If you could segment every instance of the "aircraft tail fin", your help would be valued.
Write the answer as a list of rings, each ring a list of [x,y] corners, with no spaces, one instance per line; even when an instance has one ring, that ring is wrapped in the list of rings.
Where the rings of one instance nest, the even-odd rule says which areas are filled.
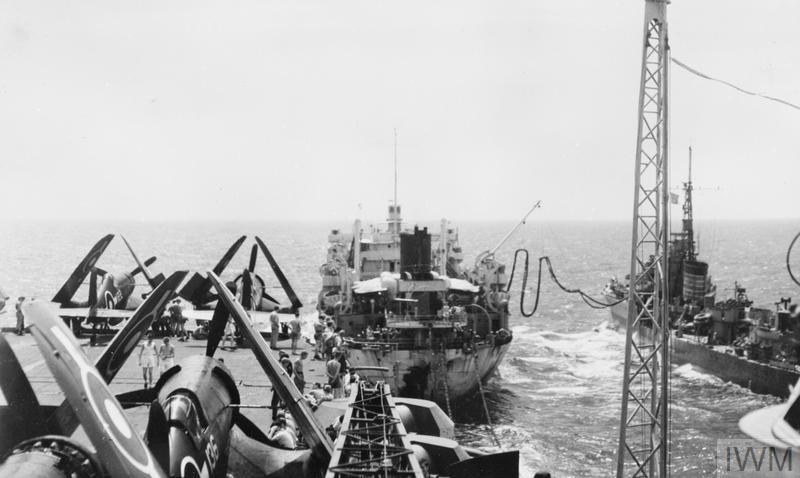
[[[51,301],[64,305],[69,304],[81,285],[115,236],[112,234],[108,234],[99,240],[79,264]]]

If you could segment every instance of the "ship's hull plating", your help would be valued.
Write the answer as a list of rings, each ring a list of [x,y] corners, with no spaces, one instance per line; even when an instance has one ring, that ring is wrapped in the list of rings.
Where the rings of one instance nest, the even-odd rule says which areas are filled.
[[[389,347],[372,347],[350,348],[348,358],[352,366],[385,367],[389,370],[388,374],[377,372],[359,372],[367,377],[384,379],[392,388],[392,392],[401,396],[432,400],[442,405],[446,403],[445,393],[451,402],[457,401],[475,392],[478,388],[478,380],[485,381],[494,374],[510,346],[509,341],[502,344],[479,343],[469,352],[459,348],[446,349],[443,354],[429,349],[393,350]],[[444,367],[440,364],[443,355],[446,363]],[[445,390],[444,379],[448,385]]]
[[[773,395],[785,398],[789,396],[789,386],[795,384],[800,378],[800,372],[793,369],[786,368],[737,356],[730,347],[705,345],[705,337],[696,337],[692,336],[676,337],[674,332],[671,337],[673,350],[672,359],[674,363],[679,365],[689,363],[723,380],[728,381],[747,388],[756,393]],[[627,326],[628,302],[624,301],[616,305],[609,307],[613,322],[623,328]]]

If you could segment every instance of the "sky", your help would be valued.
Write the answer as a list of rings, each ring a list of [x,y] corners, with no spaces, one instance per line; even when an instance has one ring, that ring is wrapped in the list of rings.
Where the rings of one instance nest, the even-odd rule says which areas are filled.
[[[545,220],[629,219],[631,215],[644,4],[643,0],[367,1],[308,2],[98,1],[65,2],[26,0],[0,3],[0,211],[9,219],[252,220],[381,220],[393,195],[394,129],[397,133],[398,195],[406,220],[516,220],[541,199],[536,217]],[[689,145],[694,149],[695,218],[799,218],[796,195],[800,166],[800,111],[739,93],[672,67],[670,81],[671,182],[685,180]],[[800,1],[675,0],[667,7],[672,55],[708,75],[800,104],[800,40],[795,33]]]

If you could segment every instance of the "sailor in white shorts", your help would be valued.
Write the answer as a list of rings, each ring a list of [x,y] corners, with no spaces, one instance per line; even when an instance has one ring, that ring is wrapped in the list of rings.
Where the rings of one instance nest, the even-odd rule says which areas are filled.
[[[158,352],[159,364],[160,376],[169,369],[174,366],[175,348],[169,341],[169,337],[164,337],[163,343],[159,348]]]
[[[140,346],[139,361],[139,366],[142,367],[144,383],[144,388],[148,388],[152,386],[153,377],[153,370],[157,364],[156,344],[153,342],[152,333],[148,332],[146,342]]]

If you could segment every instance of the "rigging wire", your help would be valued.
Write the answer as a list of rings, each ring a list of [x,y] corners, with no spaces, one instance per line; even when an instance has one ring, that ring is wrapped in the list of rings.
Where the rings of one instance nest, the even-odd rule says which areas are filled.
[[[548,256],[542,256],[538,258],[538,266],[536,296],[532,310],[527,313],[524,308],[526,290],[529,273],[529,252],[525,249],[521,248],[516,250],[514,254],[514,260],[509,280],[505,291],[510,291],[514,278],[519,254],[524,252],[525,258],[521,290],[520,305],[520,312],[524,317],[528,318],[535,314],[538,308],[540,299],[542,270],[542,264],[546,263],[551,280],[563,291],[570,294],[578,294],[583,301],[590,307],[594,309],[604,309],[621,303],[627,299],[627,296],[610,303],[596,299],[580,289],[568,288],[560,282],[554,270],[551,260]]]
[[[674,57],[670,57],[671,61],[685,70],[701,78],[723,84],[740,92],[751,96],[755,96],[779,103],[797,110],[800,110],[800,106],[779,98],[750,91],[742,88],[730,82],[712,77],[701,72],[685,64]]]
[[[800,286],[800,282],[797,278],[793,273],[790,262],[790,258],[792,250],[796,242],[800,236],[800,231],[793,239],[790,244],[787,251],[786,258],[786,266],[789,274],[791,278],[796,285]]]

